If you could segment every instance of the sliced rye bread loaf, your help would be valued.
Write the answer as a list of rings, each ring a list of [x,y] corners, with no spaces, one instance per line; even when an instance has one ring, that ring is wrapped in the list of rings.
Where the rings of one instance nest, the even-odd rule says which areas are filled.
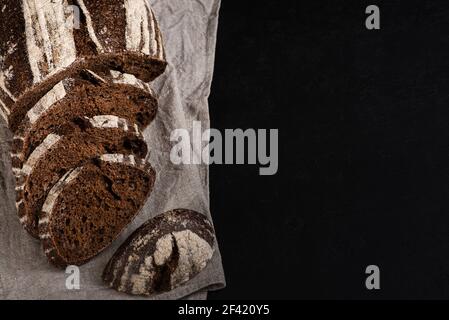
[[[14,121],[9,124],[15,133],[13,139],[11,155],[13,168],[20,169],[30,154],[45,138],[48,134],[53,133],[64,136],[67,132],[79,131],[79,122],[85,117],[90,117],[103,114],[115,115],[137,124],[142,131],[156,116],[158,105],[157,101],[149,85],[137,79],[133,76],[115,71],[108,71],[109,74],[97,74],[89,70],[83,70],[76,75],[60,82],[34,105],[17,112],[15,118],[23,121]],[[20,113],[26,116],[16,116]]]
[[[214,231],[212,225],[205,216],[194,211],[183,209],[177,209],[163,214],[149,220],[135,231],[116,252],[106,266],[103,273],[103,279],[108,286],[117,290],[128,294],[149,296],[172,290],[190,280],[202,271],[210,260],[214,251]]]
[[[108,246],[134,218],[147,199],[153,188],[155,180],[155,172],[145,160],[117,154],[109,154],[70,171],[51,189],[43,206],[39,219],[39,234],[42,241],[44,251],[51,263],[59,267],[64,267],[68,265],[82,265],[98,254]]]
[[[17,207],[20,220],[25,229],[34,237],[38,237],[38,216],[49,191],[65,173],[74,168],[79,167],[92,159],[108,153],[133,154],[141,158],[145,158],[147,154],[147,146],[141,133],[138,128],[124,119],[109,115],[104,115],[91,118],[86,118],[79,131],[65,136],[60,136],[52,133],[47,136],[42,144],[35,149],[21,170],[16,172],[17,182]]]
[[[54,0],[50,1],[32,0],[4,0],[0,9],[0,21],[9,23],[0,23],[0,116],[8,118],[14,103],[20,109],[22,104],[28,105],[33,104],[60,81],[81,69],[92,69],[101,68],[118,70],[132,74],[146,82],[151,81],[164,72],[166,67],[165,54],[162,38],[155,16],[147,0]],[[79,28],[73,17],[79,15],[80,21]]]

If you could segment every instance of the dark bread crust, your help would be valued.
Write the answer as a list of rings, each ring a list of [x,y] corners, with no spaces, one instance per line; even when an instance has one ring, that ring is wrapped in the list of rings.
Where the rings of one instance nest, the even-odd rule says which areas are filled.
[[[80,132],[65,136],[61,136],[59,141],[55,144],[44,154],[40,158],[29,175],[25,177],[24,185],[23,198],[20,198],[20,193],[18,193],[18,201],[24,200],[18,207],[18,214],[24,228],[34,237],[38,238],[38,224],[39,214],[43,204],[50,190],[59,180],[65,173],[74,168],[79,167],[93,159],[104,154],[110,153],[133,154],[141,158],[145,158],[147,154],[147,146],[140,131],[135,132],[131,126],[129,131],[125,131],[124,128],[93,128],[87,120],[85,126]]]
[[[109,74],[98,73],[99,75],[87,70],[83,70],[72,78],[65,79],[54,88],[46,95],[54,94],[55,88],[59,88],[65,92],[65,96],[55,103],[36,120],[32,123],[29,117],[23,115],[35,106],[26,107],[22,110],[16,109],[14,115],[23,120],[18,127],[14,136],[12,147],[12,167],[20,169],[30,154],[43,140],[48,134],[53,133],[63,136],[69,132],[80,132],[79,123],[84,117],[92,117],[96,115],[107,114],[118,116],[138,125],[142,132],[156,116],[158,105],[157,101],[148,85],[141,83],[142,88],[129,84],[115,83]],[[17,127],[16,122],[10,122],[11,127]],[[101,80],[97,79],[101,76]]]
[[[186,209],[176,209],[157,216],[149,220],[136,230],[120,247],[109,261],[103,272],[103,280],[110,287],[124,293],[148,296],[168,291],[173,289],[196,276],[206,265],[213,253],[215,240],[213,227],[205,215]],[[167,250],[165,262],[157,264],[161,254],[163,257],[163,250]],[[186,231],[197,236],[182,238],[181,234]],[[200,247],[199,243],[203,245],[203,251],[196,249]],[[163,246],[164,242],[168,243],[169,247]],[[202,261],[196,265],[195,265],[195,261]],[[200,257],[203,253],[207,256]],[[190,255],[187,260],[185,255]]]
[[[70,1],[58,0],[39,3],[39,9],[24,7],[22,3],[29,3],[33,1],[22,1],[18,5],[17,0],[4,0],[0,12],[0,21],[14,21],[14,24],[6,23],[0,24],[0,81],[0,100],[11,110],[16,103],[20,110],[25,105],[32,105],[58,82],[84,69],[113,69],[132,74],[146,82],[151,81],[163,73],[167,65],[161,33],[152,10],[148,7],[141,17],[146,17],[152,24],[143,25],[152,41],[149,50],[144,44],[146,38],[141,38],[142,46],[131,46],[127,44],[126,25],[139,23],[139,19],[126,16],[125,0],[83,0],[84,6],[81,6],[81,1]],[[80,7],[81,18],[80,29],[75,29],[67,23],[70,19],[70,4]],[[45,30],[38,29],[37,14],[45,18]],[[48,41],[38,40],[45,34],[49,35]],[[15,123],[21,120],[14,116],[9,121]],[[30,54],[29,43],[34,43],[34,48]],[[148,3],[143,0],[135,0],[139,3]],[[24,17],[31,14],[30,19]],[[111,15],[103,14],[108,11]]]
[[[69,265],[81,265],[87,262],[106,248],[134,218],[146,201],[153,188],[156,176],[151,166],[142,159],[136,159],[136,162],[113,163],[97,159],[76,169],[77,173],[71,181],[70,174],[63,177],[53,189],[53,191],[59,189],[58,196],[53,196],[54,204],[51,208],[47,205],[51,197],[49,196],[40,215],[39,226],[39,233],[43,246],[44,251],[51,263],[57,267],[63,268]]]

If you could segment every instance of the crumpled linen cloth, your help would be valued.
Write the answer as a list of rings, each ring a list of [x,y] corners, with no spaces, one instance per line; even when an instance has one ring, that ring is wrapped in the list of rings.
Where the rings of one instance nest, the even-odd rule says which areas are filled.
[[[106,287],[101,278],[102,271],[107,262],[123,241],[139,226],[150,218],[174,208],[188,208],[210,215],[208,169],[207,165],[174,165],[170,160],[170,150],[175,142],[170,142],[170,134],[174,129],[183,128],[192,130],[193,121],[201,121],[203,130],[209,128],[208,99],[213,72],[218,14],[221,0],[150,0],[159,21],[163,33],[169,65],[165,73],[151,85],[159,99],[159,109],[158,116],[145,133],[150,150],[149,160],[157,172],[157,178],[154,191],[138,216],[109,248],[87,264],[80,267],[80,290],[70,290],[66,289],[66,280],[69,274],[53,267],[48,263],[38,240],[34,239],[23,230],[16,215],[14,185],[9,152],[9,143],[13,137],[4,122],[0,125],[0,299],[149,299],[144,297],[129,296]],[[225,287],[225,281],[219,249],[216,244],[214,256],[206,268],[197,276],[182,286],[170,292],[153,297],[150,299],[205,299],[208,291]]]

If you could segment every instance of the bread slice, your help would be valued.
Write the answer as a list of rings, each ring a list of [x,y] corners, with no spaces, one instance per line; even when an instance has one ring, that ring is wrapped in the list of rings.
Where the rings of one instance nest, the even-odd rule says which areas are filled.
[[[151,219],[136,230],[117,251],[108,263],[103,273],[103,279],[108,286],[117,290],[128,294],[149,296],[168,291],[180,286],[194,277],[202,271],[210,260],[214,251],[214,233],[212,225],[204,215],[191,210],[177,209],[163,214]]]
[[[58,83],[38,101],[31,105],[21,105],[14,108],[10,113],[9,124],[10,128],[15,134],[14,144],[19,144],[19,148],[23,143],[23,139],[40,133],[40,137],[48,133],[49,128],[58,128],[64,123],[69,123],[79,117],[86,116],[90,117],[99,114],[113,114],[137,123],[142,130],[155,118],[158,105],[150,86],[131,75],[109,70],[96,72],[89,70],[81,70],[80,72]]]
[[[79,124],[84,117],[91,117],[103,114],[115,115],[136,124],[143,131],[156,115],[158,104],[149,85],[130,75],[108,70],[108,74],[99,75],[89,70],[84,70],[72,78],[62,81],[51,90],[32,107],[28,110],[21,111],[27,114],[19,124],[13,139],[11,155],[12,165],[15,171],[21,170],[23,164],[36,147],[42,143],[46,136],[52,133],[59,135],[64,135],[68,132],[75,132],[80,131]],[[13,130],[14,124],[10,123]]]
[[[85,121],[78,132],[64,136],[53,134],[48,135],[40,146],[36,148],[23,167],[17,174],[18,178],[17,203],[18,215],[23,226],[34,237],[38,237],[38,216],[49,191],[65,173],[74,168],[81,166],[92,159],[107,153],[133,154],[141,158],[145,158],[147,154],[147,146],[139,129],[125,120],[111,115],[104,115],[84,119]]]
[[[80,167],[73,169],[64,175],[50,191],[42,208],[39,220],[39,234],[42,241],[44,251],[51,263],[59,267],[64,267],[68,265],[82,265],[98,254],[108,246],[134,218],[146,200],[153,188],[155,177],[155,173],[149,164],[144,160],[129,156],[117,154],[101,155],[101,157]]]
[[[9,114],[13,105],[29,105],[38,100],[59,82],[82,69],[93,69],[100,68],[113,69],[132,74],[146,82],[151,81],[164,72],[166,67],[165,54],[162,38],[154,13],[147,0],[54,0],[50,1],[32,0],[4,0],[1,5],[0,20],[6,22],[0,24],[0,94],[1,116]],[[79,23],[73,23],[74,16],[79,16]]]

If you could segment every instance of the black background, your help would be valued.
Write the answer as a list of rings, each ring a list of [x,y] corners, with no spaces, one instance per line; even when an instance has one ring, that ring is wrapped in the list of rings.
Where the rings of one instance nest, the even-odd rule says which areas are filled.
[[[279,170],[276,176],[258,176],[258,166],[211,166],[211,204],[227,278],[227,288],[209,295],[210,299],[327,298],[336,299],[449,298],[448,128],[449,122],[449,3],[445,1],[266,1],[250,2],[223,0],[220,16],[215,72],[210,103],[212,127],[222,130],[226,128],[279,128]],[[368,291],[365,287],[365,268],[373,263],[381,269],[381,291]],[[379,5],[381,12],[381,30],[370,31],[365,28],[365,8],[371,4]]]

